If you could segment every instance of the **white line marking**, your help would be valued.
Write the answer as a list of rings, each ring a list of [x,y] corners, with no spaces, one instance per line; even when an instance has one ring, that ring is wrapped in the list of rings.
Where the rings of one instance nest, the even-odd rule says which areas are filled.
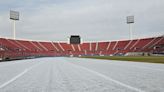
[[[164,70],[162,69],[155,69],[147,67],[141,66],[129,66],[132,67],[141,68],[149,70],[160,71],[164,72]]]
[[[2,67],[4,67],[12,65],[19,63],[23,63],[21,62],[16,62],[12,61],[14,62],[10,63],[3,65],[4,64],[0,65],[0,69]],[[5,63],[6,63],[6,62],[5,61]]]
[[[164,72],[164,69],[160,69],[156,68],[156,69],[148,67],[142,66],[129,65],[129,66],[121,64],[113,63],[109,63],[117,66],[128,67],[130,67],[141,68],[149,70],[160,71]],[[139,63],[137,62],[129,62],[132,63]],[[109,60],[112,61],[116,61],[114,60]],[[122,62],[121,60],[120,62]],[[126,62],[128,62],[127,60]]]
[[[38,64],[36,64],[26,69],[22,72],[14,77],[8,81],[4,83],[1,85],[0,84],[0,89],[4,88],[4,87],[13,82],[22,76],[33,68],[39,65],[40,64],[42,64],[40,63]]]
[[[131,86],[123,83],[114,79],[113,79],[110,77],[100,73],[92,70],[85,67],[81,66],[71,63],[69,63],[77,67],[78,68],[80,68],[94,74],[101,77],[105,79],[113,82],[117,84],[132,90],[138,92],[146,92],[142,90]]]
[[[134,68],[142,68],[142,69],[147,69],[147,70],[161,71],[161,72],[164,72],[164,69],[159,69],[159,68],[151,68],[147,66],[146,68],[145,66],[139,66],[139,65],[138,66],[135,66],[135,63],[140,63],[140,62],[129,62],[129,61],[121,61],[121,60],[103,60],[105,63],[112,64],[112,65],[116,65],[116,66],[122,66],[122,67],[134,67]],[[131,63],[131,65],[124,65],[124,64],[129,63],[130,64]],[[89,59],[89,60],[96,60],[96,63],[98,59],[96,60],[96,59]],[[145,64],[151,64],[151,63],[145,63]],[[122,62],[121,64],[120,63],[118,64],[118,62]],[[113,61],[109,63],[109,61]],[[115,61],[117,61],[117,63]],[[123,65],[122,63],[124,63]],[[105,61],[108,61],[108,62]],[[84,59],[84,58],[83,58]],[[133,64],[132,64],[133,63]],[[153,64],[153,63],[152,64]]]
[[[22,61],[20,62],[14,61],[10,62],[0,62],[1,66],[0,64],[0,68],[3,67],[10,66],[11,65],[24,63],[26,62]],[[4,65],[3,66],[3,64],[4,64]]]

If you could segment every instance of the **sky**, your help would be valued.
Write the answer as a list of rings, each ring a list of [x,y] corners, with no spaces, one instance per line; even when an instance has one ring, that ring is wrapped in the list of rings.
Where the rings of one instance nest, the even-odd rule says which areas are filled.
[[[10,10],[20,11],[20,20],[16,22],[16,39],[42,40],[47,41],[67,41],[67,38],[71,35],[80,35],[83,41],[103,41],[120,40],[124,40],[129,39],[129,26],[126,22],[126,16],[134,16],[135,23],[131,24],[132,34],[133,39],[150,37],[159,36],[164,34],[164,0],[0,0],[0,37],[13,38],[13,21],[9,19],[9,14]]]

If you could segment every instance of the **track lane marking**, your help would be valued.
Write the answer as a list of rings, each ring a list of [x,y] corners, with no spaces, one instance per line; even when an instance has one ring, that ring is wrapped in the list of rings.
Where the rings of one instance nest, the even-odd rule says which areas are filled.
[[[130,66],[126,65],[123,65],[115,63],[110,63],[110,64],[118,66],[127,67],[132,67],[136,68],[143,69],[151,70],[164,72],[164,69],[160,69],[158,68],[156,69],[148,67],[142,66],[128,65]],[[113,61],[113,60],[112,59],[112,61]],[[134,62],[133,61],[133,63],[134,63]]]
[[[0,64],[0,68],[3,68],[4,67],[13,65],[18,64],[25,63],[27,61],[22,61],[24,62],[20,61],[22,62],[15,61],[11,61],[13,62],[0,62],[1,66]],[[6,64],[5,65],[5,63],[6,63]],[[8,63],[8,64],[7,65],[7,63]],[[3,64],[4,64],[4,65],[3,66]]]
[[[131,67],[140,68],[150,70],[159,71],[164,72],[164,70],[162,69],[155,69],[147,67],[141,66],[129,66]]]
[[[101,77],[105,79],[113,82],[117,84],[127,88],[134,91],[139,92],[147,92],[145,91],[144,91],[138,88],[136,88],[126,84],[114,79],[113,79],[110,77],[100,73],[87,68],[82,66],[71,63],[69,63],[78,68],[80,68],[94,74]]]
[[[26,69],[25,70],[14,77],[1,85],[0,84],[0,89],[1,89],[13,82],[19,78],[32,69],[42,63],[38,63]]]
[[[123,61],[117,60],[103,60],[103,63],[105,61],[105,63],[106,63],[119,66],[127,67],[127,65],[118,64],[118,62],[117,63],[115,61],[118,61],[122,63],[124,63],[124,64],[128,62],[129,63],[129,62],[130,61]],[[141,70],[141,68],[144,69],[151,70],[164,72],[164,69],[154,68],[156,69],[152,68],[151,68],[148,66],[144,67],[146,66],[141,66],[129,65],[128,67],[140,68]],[[97,62],[98,58],[97,60],[95,59],[90,59],[88,60],[93,60]],[[141,63],[139,62],[130,62],[130,63]],[[147,64],[156,64],[154,63],[144,63]],[[111,63],[106,62],[107,61],[113,61],[111,62],[113,63],[109,62]],[[76,57],[75,59],[77,59]],[[101,58],[100,60],[102,60]],[[83,57],[83,59],[84,59],[84,58]],[[86,59],[86,58],[85,57],[85,59]],[[88,58],[87,57],[87,59],[88,59]],[[113,62],[114,61],[114,64]]]

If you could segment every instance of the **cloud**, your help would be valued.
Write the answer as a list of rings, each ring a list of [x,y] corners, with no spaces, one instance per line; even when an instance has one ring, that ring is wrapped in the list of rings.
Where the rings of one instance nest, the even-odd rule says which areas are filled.
[[[164,0],[141,0],[143,1],[135,0],[53,0],[37,0],[33,1],[33,0],[29,1],[25,1],[17,4],[15,9],[19,10],[21,15],[20,16],[20,21],[17,22],[17,37],[20,38],[30,39],[37,40],[50,40],[54,41],[58,40],[62,41],[66,41],[68,36],[72,34],[78,34],[86,41],[114,40],[128,39],[128,26],[126,23],[126,16],[131,15],[135,15],[135,23],[133,26],[134,35],[132,36],[135,38],[150,37],[164,34],[164,11],[162,10],[164,7]],[[8,12],[5,11],[0,18],[0,28],[2,36],[7,36],[11,37],[11,23],[8,18]],[[9,4],[3,1],[5,5]]]

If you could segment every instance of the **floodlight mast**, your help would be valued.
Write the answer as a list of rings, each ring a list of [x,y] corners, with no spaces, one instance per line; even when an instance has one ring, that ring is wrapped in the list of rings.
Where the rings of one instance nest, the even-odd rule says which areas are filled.
[[[68,35],[67,40],[67,44],[70,44],[70,37]]]
[[[16,25],[15,21],[18,20],[19,20],[19,12],[10,10],[10,18],[13,22],[13,39],[16,39]]]
[[[132,23],[130,23],[129,26],[129,39],[132,40],[133,39],[132,34],[133,36],[132,29]]]
[[[15,20],[13,20],[13,38],[16,39],[16,31]]]
[[[133,38],[133,36],[132,25],[134,22],[134,16],[127,16],[127,23],[129,26],[129,39],[132,40]]]

